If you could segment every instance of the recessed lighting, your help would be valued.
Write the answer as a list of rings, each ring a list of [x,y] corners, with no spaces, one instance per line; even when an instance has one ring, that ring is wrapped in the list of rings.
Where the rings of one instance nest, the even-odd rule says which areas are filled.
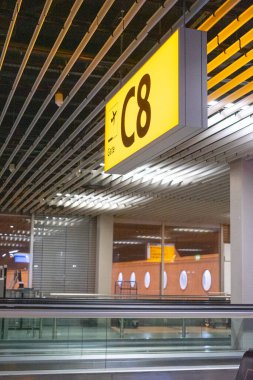
[[[230,107],[234,106],[234,103],[228,103],[223,107],[228,108],[232,108]]]
[[[250,105],[246,105],[241,107],[242,110],[246,110],[246,109],[250,108]]]
[[[57,193],[56,196],[62,196],[62,193]]]
[[[217,104],[219,102],[214,100],[209,102],[208,101],[208,106],[213,106]]]
[[[178,251],[189,252],[199,252],[203,250],[199,248],[194,249],[196,248],[179,248]]]
[[[10,225],[10,228],[14,228],[14,226],[12,225]]]

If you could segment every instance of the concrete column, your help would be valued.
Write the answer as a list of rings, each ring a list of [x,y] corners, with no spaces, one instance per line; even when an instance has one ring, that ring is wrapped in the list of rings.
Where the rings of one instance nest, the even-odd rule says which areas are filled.
[[[31,288],[32,288],[33,278],[33,254],[34,236],[34,214],[32,214],[31,220],[30,237],[30,257],[29,270],[28,287]]]
[[[253,160],[239,160],[231,164],[230,181],[230,208],[231,230],[231,303],[253,303],[253,278],[252,274],[253,262]]]
[[[162,223],[161,234],[161,257],[160,274],[160,295],[163,295],[164,293],[164,259],[165,241],[165,225],[166,224]]]
[[[231,247],[230,243],[224,243],[224,225],[221,225],[220,234],[220,291],[226,294],[231,294]]]
[[[224,257],[224,228],[222,224],[220,227],[220,292],[224,292]]]
[[[112,277],[112,269],[113,247],[113,216],[103,215],[97,216],[97,241],[96,264],[96,293],[100,294],[104,294],[111,295]]]
[[[226,243],[225,245],[224,243],[224,292],[227,294],[231,294],[231,247],[230,243]]]
[[[230,210],[231,232],[231,302],[235,304],[252,304],[253,300],[253,278],[252,274],[253,262],[253,160],[243,161],[245,160],[239,160],[231,164],[230,179]],[[252,346],[253,332],[253,319],[232,319],[231,325],[232,346],[236,349],[246,350]]]

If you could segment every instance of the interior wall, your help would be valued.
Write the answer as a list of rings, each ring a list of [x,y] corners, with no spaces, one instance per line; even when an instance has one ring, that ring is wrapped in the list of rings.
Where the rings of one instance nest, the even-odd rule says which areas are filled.
[[[164,295],[194,296],[192,295],[203,296],[212,293],[216,293],[220,291],[219,286],[219,254],[212,254],[201,257],[201,260],[197,261],[191,258],[184,258],[178,261],[171,263],[165,263],[164,270],[166,273],[167,281],[167,285],[164,290]],[[137,289],[137,294],[150,295],[159,295],[160,279],[160,263],[153,263],[142,261],[137,262],[131,262],[113,263],[113,282],[112,293],[119,292],[117,293],[131,292],[130,283],[123,284],[124,289],[115,288],[115,283],[117,284],[119,278],[119,274],[122,273],[123,281],[130,281],[131,274],[135,273]],[[203,289],[202,282],[203,273],[208,269],[211,274],[211,287],[206,291]],[[187,275],[187,286],[183,291],[180,287],[180,275],[182,271],[185,271]],[[144,282],[146,273],[150,273],[150,286],[146,289]],[[135,293],[133,288],[132,293]]]
[[[7,273],[6,286],[7,289],[18,289],[19,287],[19,282],[17,281],[15,281],[17,269],[8,269]],[[28,288],[28,282],[29,272],[28,268],[19,269],[20,273],[21,271],[21,277],[23,285],[24,288]]]

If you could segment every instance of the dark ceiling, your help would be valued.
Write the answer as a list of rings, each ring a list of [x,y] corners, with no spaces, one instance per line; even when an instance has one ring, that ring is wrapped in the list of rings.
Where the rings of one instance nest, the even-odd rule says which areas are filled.
[[[125,0],[108,1],[96,0],[75,1],[57,0],[17,0],[1,0],[0,5],[0,49],[1,53],[0,88],[0,116],[1,132],[0,155],[0,211],[10,213],[83,214],[96,214],[108,212],[121,216],[125,215],[120,206],[111,208],[106,204],[117,201],[132,216],[131,211],[144,199],[151,208],[154,194],[151,188],[140,190],[137,182],[134,188],[128,188],[129,182],[118,190],[119,177],[105,175],[100,165],[103,159],[104,107],[116,86],[120,86],[126,76],[150,50],[177,27],[186,23],[187,27],[197,28],[226,1],[220,0],[199,1]],[[208,31],[208,42],[251,5],[249,0],[233,1],[236,5]],[[252,28],[252,18],[242,26],[208,55],[208,61],[212,60]],[[252,40],[228,61],[218,67],[211,73],[211,77],[238,58],[252,50]],[[58,90],[64,95],[64,104],[58,108],[53,97]],[[234,77],[234,72],[229,78],[215,86],[212,91]],[[228,220],[220,215],[220,219],[210,217],[211,222]],[[222,215],[230,211],[225,203],[222,207]],[[250,63],[237,71],[236,75],[250,67]],[[221,182],[228,192],[227,177]],[[244,84],[226,92],[226,96]],[[135,43],[131,52],[127,49]],[[225,197],[221,194],[216,201]],[[126,197],[133,199],[127,203]],[[155,218],[155,207],[152,214]],[[253,94],[251,89],[247,95]],[[145,32],[145,38],[140,34]],[[159,188],[156,194],[159,198]]]

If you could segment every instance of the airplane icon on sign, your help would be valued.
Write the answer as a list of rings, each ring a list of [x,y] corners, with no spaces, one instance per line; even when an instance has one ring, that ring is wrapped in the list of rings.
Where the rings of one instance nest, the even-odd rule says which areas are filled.
[[[109,133],[108,139],[108,143],[112,141],[112,140],[116,138],[117,134],[119,119],[118,114],[119,116],[118,109],[118,103],[117,103],[113,105],[108,112]]]

